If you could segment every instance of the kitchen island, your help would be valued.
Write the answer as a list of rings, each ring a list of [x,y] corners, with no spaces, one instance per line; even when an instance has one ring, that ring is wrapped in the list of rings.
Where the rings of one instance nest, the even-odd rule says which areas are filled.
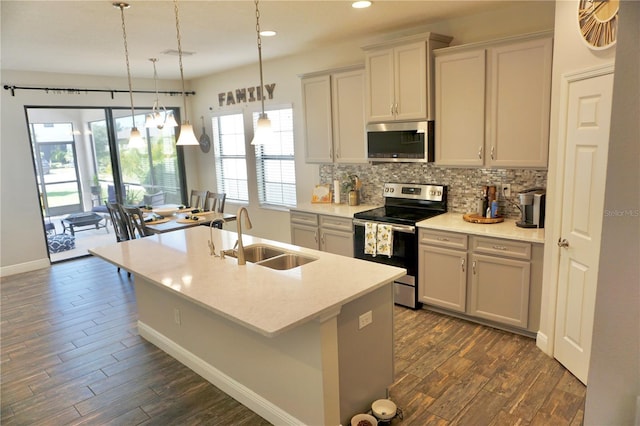
[[[288,270],[276,270],[250,262],[240,267],[234,257],[211,257],[208,244],[211,235],[217,252],[234,246],[237,237],[234,232],[198,227],[91,249],[92,254],[133,273],[139,313],[139,331],[142,336],[269,421],[275,424],[348,424],[351,415],[367,410],[374,399],[386,397],[386,389],[393,381],[393,299],[392,282],[406,272],[402,269],[248,236],[242,237],[245,247],[261,244],[315,259],[311,262]]]

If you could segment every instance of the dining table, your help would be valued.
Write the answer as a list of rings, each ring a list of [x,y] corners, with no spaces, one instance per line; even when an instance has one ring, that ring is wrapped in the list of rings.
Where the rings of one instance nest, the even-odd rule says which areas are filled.
[[[150,216],[145,221],[145,226],[148,231],[154,234],[157,234],[181,230],[200,225],[209,226],[214,222],[220,222],[224,223],[236,220],[236,215],[228,213],[205,211],[199,211],[189,208],[176,208],[174,212],[170,214],[165,214],[159,215],[156,209],[151,210],[141,209],[145,215],[151,215],[154,213],[159,216]],[[151,218],[157,218],[153,220],[148,220]]]

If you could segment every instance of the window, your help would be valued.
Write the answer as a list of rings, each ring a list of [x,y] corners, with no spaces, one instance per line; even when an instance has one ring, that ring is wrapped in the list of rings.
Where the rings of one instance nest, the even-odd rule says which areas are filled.
[[[227,200],[248,202],[247,172],[245,142],[243,113],[219,116],[212,118],[212,123],[216,164],[217,192],[226,193]]]
[[[139,204],[143,202],[146,195],[162,193],[165,203],[173,203],[178,204],[182,203],[183,190],[180,177],[178,152],[175,143],[175,127],[166,127],[161,130],[155,127],[145,128],[146,113],[134,115],[136,126],[141,132],[144,142],[143,146],[135,147],[129,146],[128,142],[131,126],[131,116],[114,117],[117,153],[123,191],[123,201],[127,204]],[[107,120],[97,120],[88,122],[91,131],[94,153],[95,175],[101,186],[107,187],[106,192],[108,201],[109,186],[115,184],[111,168],[111,148],[107,132]]]
[[[267,111],[274,134],[274,143],[255,146],[257,179],[259,201],[261,205],[296,206],[296,190],[294,152],[293,116],[292,107]],[[253,126],[255,130],[259,115],[256,111],[253,115]]]

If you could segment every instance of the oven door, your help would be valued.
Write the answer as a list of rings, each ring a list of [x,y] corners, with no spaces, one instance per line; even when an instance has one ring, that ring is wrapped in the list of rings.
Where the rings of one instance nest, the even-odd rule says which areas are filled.
[[[354,257],[361,259],[403,268],[407,269],[407,275],[397,279],[394,285],[395,303],[412,308],[420,307],[417,301],[417,289],[416,285],[417,279],[418,256],[417,252],[418,244],[416,230],[414,226],[391,224],[393,227],[393,245],[392,256],[382,255],[373,256],[369,254],[364,254],[365,236],[365,225],[366,221],[358,219],[354,219]]]

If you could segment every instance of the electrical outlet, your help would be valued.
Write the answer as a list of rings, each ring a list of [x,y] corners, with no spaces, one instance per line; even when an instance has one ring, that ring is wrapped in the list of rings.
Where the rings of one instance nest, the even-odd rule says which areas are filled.
[[[181,325],[181,314],[179,309],[178,308],[174,308],[174,323],[177,325]]]
[[[511,185],[509,184],[502,184],[501,187],[501,193],[503,197],[510,197],[511,195]]]
[[[361,329],[368,325],[372,323],[372,311],[369,311],[359,316],[359,329]]]

